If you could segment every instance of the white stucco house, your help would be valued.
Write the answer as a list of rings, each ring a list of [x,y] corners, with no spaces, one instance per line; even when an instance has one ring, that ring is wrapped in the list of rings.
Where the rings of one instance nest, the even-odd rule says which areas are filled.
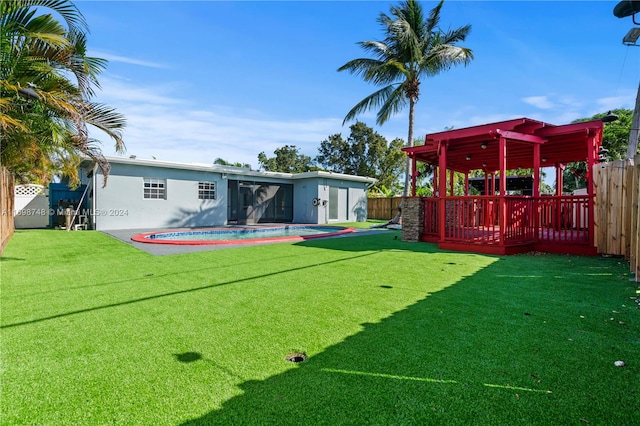
[[[367,213],[367,190],[376,180],[372,178],[319,171],[294,174],[258,171],[242,168],[210,164],[184,163],[132,158],[107,157],[111,167],[107,185],[103,188],[103,175],[93,162],[87,160],[81,164],[82,182],[86,187],[84,205],[89,206],[80,213],[91,229],[104,230],[153,228],[202,227],[236,224],[281,223],[325,224],[335,222],[348,222],[365,221]]]

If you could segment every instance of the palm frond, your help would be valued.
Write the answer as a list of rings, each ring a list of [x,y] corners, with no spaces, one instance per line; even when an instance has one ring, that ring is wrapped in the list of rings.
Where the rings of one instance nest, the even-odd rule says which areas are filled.
[[[122,132],[126,125],[126,120],[125,116],[117,112],[115,109],[100,103],[87,103],[84,115],[84,121],[88,124],[93,126],[99,129],[109,136],[114,142],[116,152],[121,153],[126,150],[122,136]]]
[[[474,57],[471,49],[450,45],[439,45],[430,51],[428,55],[424,57],[420,64],[420,66],[426,76],[434,76],[456,65],[468,65]]]
[[[365,58],[359,58],[350,61],[340,67],[339,67],[337,71],[347,71],[352,74],[359,76],[363,76],[366,81],[367,75],[373,70],[374,70],[385,63],[377,59]]]
[[[372,69],[370,74],[366,80],[372,82],[377,85],[383,85],[400,82],[408,76],[409,71],[406,67],[406,64],[394,59],[393,59],[386,62],[377,68],[373,70]]]
[[[69,0],[15,0],[10,3],[15,3],[18,7],[35,8],[47,8],[53,10],[64,19],[70,31],[75,31],[88,32],[89,30],[88,25],[85,18],[75,4]]]
[[[19,120],[12,116],[0,111],[0,127],[5,135],[11,132],[25,132],[29,129]]]
[[[382,105],[386,102],[388,98],[395,90],[394,84],[384,87],[366,97],[353,107],[347,114],[343,121],[343,125],[347,122],[356,118],[361,113]]]
[[[380,60],[383,61],[389,57],[393,56],[394,52],[392,46],[387,45],[385,42],[377,41],[365,41],[357,43],[367,52],[371,53]]]
[[[444,0],[441,0],[438,5],[431,10],[427,19],[425,23],[425,31],[429,34],[433,33],[438,32],[438,30],[440,19],[440,13],[444,3]]]
[[[400,112],[408,102],[407,98],[405,96],[404,85],[397,85],[391,93],[386,97],[385,101],[382,105],[377,114],[376,124],[383,125],[390,117]]]
[[[462,27],[461,27],[454,30],[450,30],[441,34],[442,39],[440,43],[448,45],[454,44],[458,42],[464,41],[469,34],[471,30],[471,25],[467,25]]]

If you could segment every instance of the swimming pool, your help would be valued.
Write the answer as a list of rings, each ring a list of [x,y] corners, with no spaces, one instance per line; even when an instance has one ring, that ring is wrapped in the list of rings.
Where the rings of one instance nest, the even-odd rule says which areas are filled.
[[[271,242],[289,242],[302,241],[310,239],[342,235],[355,231],[354,228],[335,226],[307,225],[283,225],[281,226],[235,227],[160,231],[144,233],[133,236],[131,240],[142,243],[184,245],[245,244],[251,244]]]

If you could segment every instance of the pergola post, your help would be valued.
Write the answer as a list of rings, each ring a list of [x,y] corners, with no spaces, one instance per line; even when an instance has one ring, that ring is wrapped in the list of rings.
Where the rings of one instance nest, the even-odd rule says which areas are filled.
[[[557,196],[561,196],[562,194],[563,182],[563,173],[565,166],[559,163],[555,165],[556,171],[556,191],[555,195]]]
[[[439,221],[438,225],[439,229],[439,237],[441,242],[444,242],[445,238],[446,208],[446,180],[447,174],[446,151],[446,143],[440,144],[439,161],[438,188],[439,194],[439,199],[438,203],[439,213],[438,215]]]
[[[500,236],[499,241],[501,246],[505,246],[505,235],[507,228],[506,194],[507,181],[506,176],[506,158],[507,156],[506,139],[503,135],[499,139],[499,153],[500,183],[499,188],[500,186],[499,211],[498,209],[499,217],[499,234]]]
[[[484,172],[484,181],[485,179],[484,194],[485,196],[490,195],[489,192],[489,175],[485,169]]]
[[[563,182],[563,172],[566,167],[562,164],[556,164],[556,197],[554,213],[553,218],[554,223],[554,227],[558,232],[561,228],[562,210],[561,198],[562,194]]]
[[[595,245],[595,237],[594,233],[595,229],[594,206],[595,202],[595,193],[593,179],[593,169],[596,163],[597,153],[601,144],[603,128],[590,132],[587,141],[587,169],[586,173],[588,202],[588,215],[589,243],[593,248]]]
[[[413,154],[411,157],[412,166],[411,171],[412,169],[411,182],[411,192],[413,197],[417,196],[416,195],[416,188],[417,168],[417,163],[416,158]]]
[[[469,192],[469,174],[468,170],[465,174],[465,181],[464,186],[465,184],[464,195],[466,196],[470,195]]]
[[[432,187],[433,192],[432,197],[437,197],[438,195],[439,181],[439,166],[434,166]]]
[[[496,195],[496,172],[493,172],[489,173],[489,183],[490,181],[489,188],[489,195]]]
[[[454,195],[454,170],[450,169],[448,174],[449,176],[449,195],[452,196]]]
[[[484,194],[487,198],[482,201],[483,205],[484,217],[484,226],[490,226],[492,223],[492,212],[493,210],[489,208],[494,204],[488,197],[488,196],[492,195],[492,191],[489,185],[493,185],[493,180],[490,173],[488,173],[486,169],[484,169],[485,179],[485,187]]]
[[[541,180],[540,171],[541,156],[540,155],[541,149],[541,144],[534,144],[533,170],[534,174],[534,178],[533,197],[537,198],[540,197],[540,184]]]
[[[534,236],[534,242],[538,243],[539,239],[539,229],[540,225],[539,221],[540,207],[540,186],[541,178],[540,173],[541,151],[541,144],[534,144],[534,157],[533,168],[534,176],[533,199],[533,208],[532,215]]]

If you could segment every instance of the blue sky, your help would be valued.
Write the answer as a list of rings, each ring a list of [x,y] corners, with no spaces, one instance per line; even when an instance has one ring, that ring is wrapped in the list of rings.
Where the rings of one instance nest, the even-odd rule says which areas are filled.
[[[383,33],[376,17],[398,1],[159,1],[77,1],[90,26],[89,55],[109,59],[108,69],[100,76],[102,89],[96,98],[126,115],[128,123],[124,136],[128,156],[185,162],[212,163],[217,157],[258,167],[257,155],[263,150],[270,157],[275,149],[288,144],[298,146],[301,152],[315,158],[319,144],[331,134],[350,135],[349,124],[341,124],[348,110],[377,88],[337,68],[352,59],[367,55],[355,42],[382,39]],[[421,96],[416,109],[415,132],[417,137],[452,126],[456,128],[526,116],[558,125],[619,107],[633,109],[640,76],[640,47],[623,46],[622,38],[633,25],[631,18],[618,19],[611,13],[617,1],[448,1],[444,4],[441,25],[445,29],[471,24],[472,30],[464,45],[472,49],[476,58],[470,64],[422,81]],[[358,118],[388,139],[407,137],[408,109],[378,128],[375,124],[375,110]],[[115,156],[110,139],[95,133],[103,142],[103,153]],[[423,2],[425,10],[430,10],[437,2]]]

